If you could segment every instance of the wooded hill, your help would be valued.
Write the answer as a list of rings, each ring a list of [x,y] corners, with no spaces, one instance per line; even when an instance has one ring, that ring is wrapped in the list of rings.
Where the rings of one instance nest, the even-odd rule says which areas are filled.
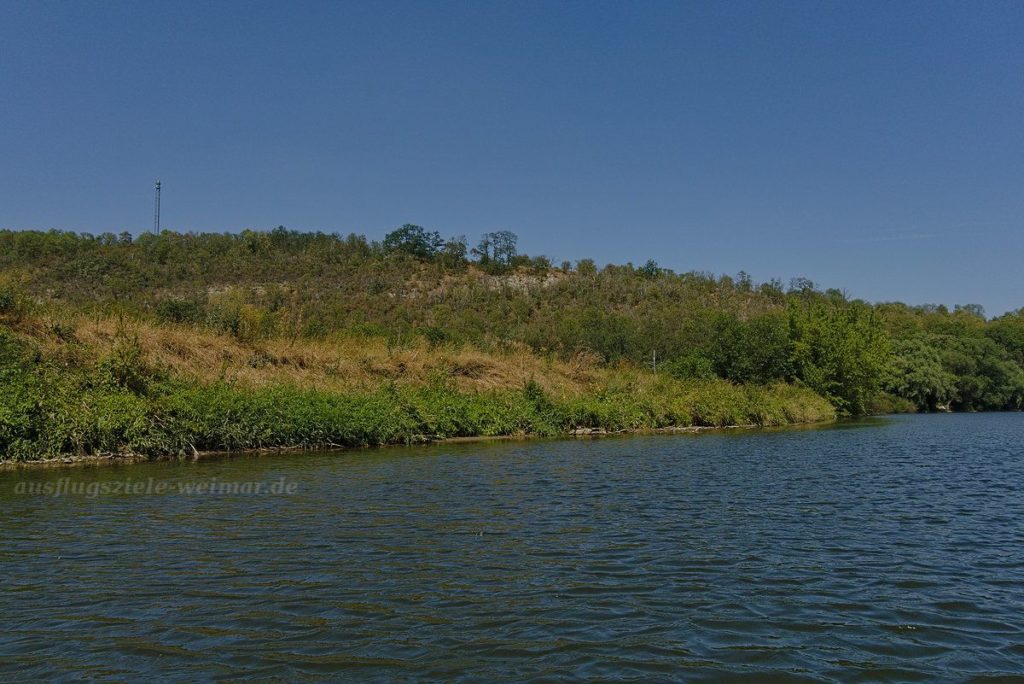
[[[1020,410],[1024,402],[1024,311],[987,320],[979,307],[914,306],[897,303],[869,304],[834,290],[821,291],[808,281],[755,283],[742,273],[735,277],[673,272],[654,263],[598,266],[588,259],[554,265],[546,258],[518,254],[514,233],[487,233],[473,249],[464,238],[448,239],[417,226],[406,224],[378,243],[357,235],[341,236],[285,230],[231,234],[88,235],[65,232],[0,231],[0,320],[10,339],[35,347],[44,361],[63,337],[74,340],[85,334],[84,322],[148,330],[151,339],[193,331],[192,339],[247,348],[249,371],[279,368],[282,349],[324,345],[342,348],[374,347],[395,355],[414,348],[437,354],[526,355],[537,364],[533,377],[542,391],[551,387],[543,368],[579,363],[599,373],[624,372],[683,382],[722,382],[751,387],[790,386],[811,389],[843,413],[852,415],[897,409]],[[96,347],[89,357],[98,363],[114,351],[109,339],[105,350]],[[401,385],[404,369],[396,364],[387,375]],[[344,367],[343,355],[329,363]]]

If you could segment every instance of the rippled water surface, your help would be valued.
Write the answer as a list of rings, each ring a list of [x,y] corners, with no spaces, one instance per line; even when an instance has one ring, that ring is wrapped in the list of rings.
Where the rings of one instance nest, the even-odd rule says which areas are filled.
[[[251,457],[193,463],[0,472],[0,680],[61,678],[191,680],[232,678],[516,681],[534,679],[960,680],[1024,674],[1024,414],[911,416],[857,423],[828,429],[568,441],[495,442],[341,453]],[[130,480],[149,486],[259,482],[295,490],[290,494],[183,494],[178,490],[137,494],[95,493],[96,484]],[[29,486],[71,487],[93,487],[93,491],[59,496],[31,495]]]

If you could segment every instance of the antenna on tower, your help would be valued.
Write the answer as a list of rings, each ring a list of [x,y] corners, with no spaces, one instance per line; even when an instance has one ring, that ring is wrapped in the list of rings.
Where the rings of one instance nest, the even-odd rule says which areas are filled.
[[[155,197],[154,220],[154,230],[155,234],[160,234],[160,213],[161,191],[161,180],[155,180]]]

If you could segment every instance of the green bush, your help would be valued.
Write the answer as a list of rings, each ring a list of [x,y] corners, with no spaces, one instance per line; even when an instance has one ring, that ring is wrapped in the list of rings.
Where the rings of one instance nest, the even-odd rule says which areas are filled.
[[[161,301],[156,305],[156,314],[159,321],[178,324],[187,323],[193,324],[201,322],[204,316],[202,307],[194,300],[170,299]]]
[[[0,279],[0,319],[5,318],[14,321],[18,321],[28,314],[31,308],[30,301],[22,289],[10,283],[5,283]]]

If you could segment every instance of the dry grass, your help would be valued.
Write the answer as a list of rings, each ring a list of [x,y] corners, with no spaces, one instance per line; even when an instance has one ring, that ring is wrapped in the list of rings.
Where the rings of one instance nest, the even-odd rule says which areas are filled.
[[[79,319],[62,324],[66,332],[63,337],[52,333],[41,335],[42,330],[52,330],[52,324],[37,324],[31,333],[51,355],[68,354],[71,346],[77,354],[100,358],[112,352],[118,344],[137,340],[145,364],[202,382],[224,380],[253,388],[283,384],[327,390],[373,389],[385,383],[420,384],[442,377],[451,378],[461,390],[519,389],[532,379],[555,395],[580,395],[607,374],[595,356],[580,355],[568,361],[536,356],[526,346],[511,344],[500,354],[487,353],[468,345],[432,347],[423,341],[395,348],[380,338],[348,337],[337,336],[320,340],[268,339],[245,343],[231,336],[188,326],[159,325],[136,321],[126,321],[110,318]],[[68,344],[68,331],[78,344]]]

